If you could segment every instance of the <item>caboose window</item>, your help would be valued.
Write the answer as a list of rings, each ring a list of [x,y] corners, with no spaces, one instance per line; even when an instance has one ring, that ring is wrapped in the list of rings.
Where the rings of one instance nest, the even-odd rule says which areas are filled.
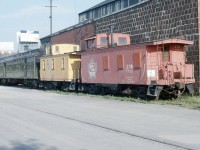
[[[169,56],[169,46],[164,46],[163,55],[163,61],[170,61]]]
[[[56,52],[59,52],[59,46],[56,46]]]
[[[127,45],[127,38],[123,37],[119,37],[118,40],[119,45]]]
[[[104,56],[103,59],[103,67],[104,71],[108,71],[109,69],[108,56]]]
[[[133,59],[134,67],[135,69],[139,69],[141,66],[141,58],[140,53],[134,53],[133,55]]]
[[[123,70],[124,66],[124,64],[123,55],[121,54],[117,56],[117,64],[118,70]]]

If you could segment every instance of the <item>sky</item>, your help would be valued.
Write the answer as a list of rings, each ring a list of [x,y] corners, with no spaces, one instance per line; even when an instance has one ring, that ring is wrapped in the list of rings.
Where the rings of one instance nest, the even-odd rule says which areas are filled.
[[[50,34],[50,21],[49,17],[50,15],[50,11],[49,7],[44,7],[50,5],[50,0],[1,0],[0,7],[0,42],[14,42],[16,48],[16,32],[23,30],[40,31],[40,38],[41,38]],[[58,6],[53,8],[53,33],[66,28],[78,23],[78,13],[79,13],[103,1],[104,0],[53,0],[53,5]]]

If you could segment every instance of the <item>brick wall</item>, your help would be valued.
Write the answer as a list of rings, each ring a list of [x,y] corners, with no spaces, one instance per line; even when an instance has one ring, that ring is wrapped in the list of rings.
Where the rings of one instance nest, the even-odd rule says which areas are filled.
[[[84,49],[85,49],[85,44],[84,39],[95,34],[95,30],[94,23],[88,23],[90,24],[86,24],[79,27],[77,27],[73,29],[63,32],[53,36],[51,39],[51,43],[54,44],[76,44],[81,45],[81,48]]]
[[[108,32],[109,26],[112,25],[114,26],[114,32],[126,33],[131,35],[131,43],[139,43],[148,42],[161,39],[176,37],[181,37],[190,40],[194,41],[194,45],[190,46],[186,49],[186,54],[188,62],[195,64],[195,69],[196,89],[199,94],[200,92],[200,64],[199,59],[200,61],[199,50],[200,50],[199,43],[198,17],[198,13],[200,17],[200,12],[198,12],[198,5],[200,0],[152,0],[140,5],[118,13],[101,19],[96,21],[96,32],[101,33]]]

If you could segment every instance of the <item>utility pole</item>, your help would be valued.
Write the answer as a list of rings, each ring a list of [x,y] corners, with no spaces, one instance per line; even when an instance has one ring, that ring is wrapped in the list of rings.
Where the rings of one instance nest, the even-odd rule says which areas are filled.
[[[53,19],[52,14],[52,9],[53,7],[57,7],[58,6],[53,6],[52,4],[52,0],[50,0],[50,6],[46,6],[44,7],[49,7],[50,9],[50,18],[49,16],[50,20],[50,34],[52,37],[52,17]]]
[[[50,20],[50,54],[52,54],[51,42],[52,32],[52,19],[53,17],[52,16],[53,12],[52,14],[52,9],[53,7],[57,7],[58,6],[53,6],[52,4],[52,0],[50,0],[50,6],[46,6],[44,7],[49,7],[50,9],[50,18],[49,16]]]

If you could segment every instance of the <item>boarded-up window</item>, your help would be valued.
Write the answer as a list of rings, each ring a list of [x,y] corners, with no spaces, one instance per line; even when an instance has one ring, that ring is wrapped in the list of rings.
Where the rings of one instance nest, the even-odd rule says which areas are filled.
[[[62,69],[64,69],[64,58],[62,58]]]
[[[118,70],[123,70],[124,66],[124,61],[123,63],[124,59],[123,61],[123,55],[121,54],[117,56],[117,64]]]
[[[109,69],[109,61],[108,63],[109,59],[108,61],[108,56],[104,56],[103,59],[103,67],[104,71],[108,71]]]
[[[42,61],[42,67],[44,71],[45,69],[45,60]]]
[[[55,66],[54,62],[54,59],[52,59],[52,70],[54,70],[54,64]]]
[[[135,69],[139,69],[141,66],[141,56],[139,55],[142,55],[138,52],[139,53],[134,53],[133,55],[133,59],[134,67]]]

